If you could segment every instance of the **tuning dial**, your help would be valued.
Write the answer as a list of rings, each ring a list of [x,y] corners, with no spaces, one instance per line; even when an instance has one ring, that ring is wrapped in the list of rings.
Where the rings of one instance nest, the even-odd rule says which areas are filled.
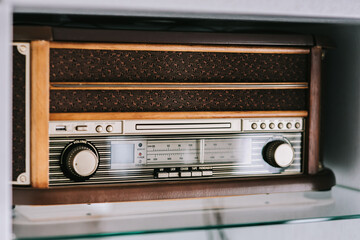
[[[65,175],[71,179],[75,181],[83,181],[89,179],[96,171],[99,165],[99,155],[95,147],[90,143],[84,140],[76,140],[65,147],[61,155],[61,167]]]
[[[265,161],[269,164],[274,167],[283,168],[285,168],[291,165],[294,159],[294,150],[290,144],[282,140],[277,140],[267,143],[263,149],[263,157]]]

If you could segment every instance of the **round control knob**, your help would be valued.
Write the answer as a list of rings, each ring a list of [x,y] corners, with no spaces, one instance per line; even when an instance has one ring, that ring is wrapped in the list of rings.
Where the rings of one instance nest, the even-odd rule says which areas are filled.
[[[282,140],[277,140],[267,143],[263,149],[263,157],[265,161],[269,164],[274,167],[283,168],[285,168],[291,165],[294,159],[294,150],[290,144]]]
[[[65,175],[71,179],[75,181],[83,181],[89,179],[96,171],[99,165],[99,155],[95,147],[90,143],[84,140],[76,140],[65,147],[61,155],[61,167]]]

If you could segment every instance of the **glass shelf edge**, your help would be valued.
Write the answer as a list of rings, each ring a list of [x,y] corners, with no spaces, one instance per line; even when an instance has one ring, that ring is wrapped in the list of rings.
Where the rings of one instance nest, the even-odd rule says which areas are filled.
[[[14,238],[20,240],[50,239],[54,240],[67,239],[92,239],[113,237],[120,236],[124,236],[148,234],[169,233],[188,231],[211,230],[219,229],[240,228],[244,227],[265,226],[270,225],[293,224],[299,224],[321,222],[344,220],[356,219],[360,219],[360,212],[353,214],[341,214],[326,216],[319,216],[300,218],[276,220],[272,221],[272,220],[260,222],[253,222],[229,224],[220,224],[200,226],[179,227],[179,228],[174,227],[144,230],[113,231],[109,232],[90,233],[82,234],[70,235],[56,236],[24,237]],[[346,191],[353,194],[359,195],[358,197],[360,200],[360,190],[351,188],[341,185],[336,185],[335,190],[336,188],[342,191]]]
[[[360,219],[360,212],[359,214],[339,216],[326,217],[312,218],[308,218],[292,220],[285,220],[264,222],[260,223],[256,222],[252,223],[232,224],[206,226],[194,227],[179,228],[165,229],[149,230],[139,231],[119,232],[115,233],[102,233],[75,235],[69,236],[41,237],[19,238],[15,238],[18,240],[41,240],[45,239],[50,240],[82,239],[94,239],[98,238],[133,235],[148,234],[168,233],[177,232],[188,231],[211,230],[220,229],[237,228],[244,227],[265,226],[270,225],[293,224],[298,224],[320,222],[332,221],[345,220],[356,219]]]

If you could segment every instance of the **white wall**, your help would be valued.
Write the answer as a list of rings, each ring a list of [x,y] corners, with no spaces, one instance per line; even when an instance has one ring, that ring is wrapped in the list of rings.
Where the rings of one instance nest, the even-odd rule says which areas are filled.
[[[10,28],[12,20],[11,10],[6,1],[0,1],[0,76],[0,108],[1,112],[0,119],[0,161],[1,165],[0,170],[0,239],[10,239],[11,233],[11,188],[10,184],[11,162],[11,123],[12,119],[11,106],[11,82],[10,73],[11,67],[10,63],[11,37],[11,28]]]

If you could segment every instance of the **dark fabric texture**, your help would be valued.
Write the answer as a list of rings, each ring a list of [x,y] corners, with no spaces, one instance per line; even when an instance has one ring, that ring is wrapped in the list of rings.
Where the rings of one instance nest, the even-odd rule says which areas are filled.
[[[50,81],[53,82],[307,82],[309,74],[309,56],[306,54],[269,54],[247,53],[225,53],[201,52],[147,51],[95,50],[74,49],[50,49]]]
[[[13,142],[12,151],[13,157],[12,164],[13,168],[12,175],[12,180],[16,181],[18,176],[26,170],[26,164],[25,160],[26,152],[25,144],[26,124],[25,125],[26,117],[25,92],[25,77],[26,79],[25,71],[26,57],[20,53],[18,51],[16,46],[13,46],[13,110],[12,114],[13,124]]]
[[[52,90],[50,93],[50,113],[73,112],[131,112],[184,111],[263,111],[286,110],[306,110],[308,105],[307,100],[307,89],[263,89],[259,90]]]

